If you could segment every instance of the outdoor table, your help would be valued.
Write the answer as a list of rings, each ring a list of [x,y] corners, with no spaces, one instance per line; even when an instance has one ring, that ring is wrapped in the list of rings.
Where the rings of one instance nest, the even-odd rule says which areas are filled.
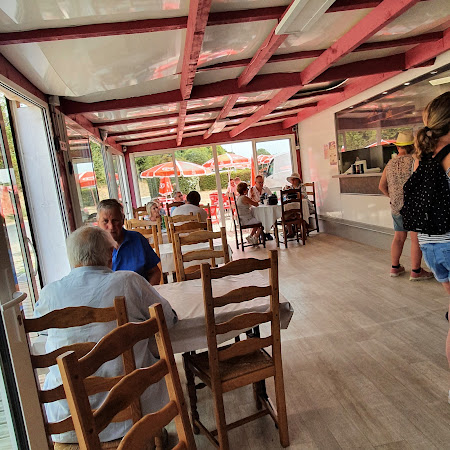
[[[162,268],[163,273],[171,273],[176,271],[176,270],[173,252],[173,247],[172,243],[164,243],[159,245],[159,249]],[[191,251],[203,249],[209,249],[209,243],[199,243],[185,246],[181,247],[186,251]],[[221,239],[214,239],[214,250],[222,250]],[[199,264],[199,261],[192,261],[188,262],[184,262],[184,266],[187,267]],[[215,260],[217,264],[223,264],[224,262],[223,258],[216,258]],[[229,245],[228,248],[229,255],[231,260],[232,251]]]
[[[265,233],[269,233],[272,227],[275,223],[277,219],[281,218],[282,210],[281,205],[260,205],[257,207],[252,208],[253,214],[256,219],[262,223]],[[302,203],[303,219],[307,222],[310,216],[309,212],[309,208],[307,199],[302,199]],[[299,203],[291,203],[286,206],[286,210],[298,208]]]
[[[178,315],[178,322],[169,331],[174,353],[182,353],[207,348],[205,317],[201,279],[154,286],[158,293],[169,302]],[[230,276],[213,281],[213,292],[215,296],[222,295],[231,290],[250,285],[255,286],[263,286],[268,284],[268,279],[258,272],[237,276]],[[269,297],[260,297],[242,304],[238,303],[230,304],[216,310],[216,317],[218,322],[223,322],[239,314],[251,312],[264,312],[268,310],[270,301]],[[287,328],[294,312],[293,308],[286,298],[280,294],[279,298],[280,306],[280,324],[283,329]],[[218,337],[218,342],[222,343],[240,334],[235,331]]]

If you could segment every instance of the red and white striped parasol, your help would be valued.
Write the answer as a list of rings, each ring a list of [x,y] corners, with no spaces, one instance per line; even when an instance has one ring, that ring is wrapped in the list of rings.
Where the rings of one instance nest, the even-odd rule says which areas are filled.
[[[219,170],[231,168],[241,169],[246,168],[251,168],[251,161],[249,158],[239,155],[231,153],[225,153],[218,156],[218,162]],[[211,169],[214,169],[214,159],[212,158],[203,164],[203,167]]]
[[[167,175],[166,177],[162,177],[160,180],[159,190],[159,194],[163,196],[167,196],[171,194],[173,191],[173,189],[170,178]]]
[[[206,175],[211,173],[210,169],[197,164],[185,161],[178,161],[177,159],[176,163],[177,171],[177,175],[185,177],[198,176]],[[143,171],[140,175],[141,178],[168,177],[174,177],[175,175],[174,167],[172,161],[168,161],[170,162],[163,163]]]

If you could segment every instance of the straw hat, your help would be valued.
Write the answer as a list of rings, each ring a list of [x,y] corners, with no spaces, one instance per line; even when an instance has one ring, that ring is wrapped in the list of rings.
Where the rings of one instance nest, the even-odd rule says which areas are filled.
[[[414,143],[414,139],[413,132],[410,130],[406,130],[408,131],[401,132],[398,134],[397,139],[394,143],[394,145],[399,146],[406,146],[411,145]]]
[[[301,175],[300,177],[299,173],[293,172],[295,173],[292,173],[290,177],[287,177],[287,181],[291,184],[292,184],[292,180],[296,178],[300,180],[301,182]]]

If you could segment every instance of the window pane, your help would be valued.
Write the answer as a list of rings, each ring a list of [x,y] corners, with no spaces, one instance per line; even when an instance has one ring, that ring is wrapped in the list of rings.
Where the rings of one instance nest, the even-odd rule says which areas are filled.
[[[107,184],[103,157],[102,152],[101,145],[94,140],[90,139],[90,147],[95,177],[97,185],[97,189],[99,200],[107,199],[110,197]]]

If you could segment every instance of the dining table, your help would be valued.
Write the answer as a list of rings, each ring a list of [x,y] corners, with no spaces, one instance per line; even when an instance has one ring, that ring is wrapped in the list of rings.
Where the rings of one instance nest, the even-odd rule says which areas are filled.
[[[158,293],[168,301],[178,316],[178,321],[169,331],[174,353],[183,353],[207,348],[207,341],[205,315],[201,279],[178,282],[154,286]],[[220,296],[232,290],[247,286],[268,286],[268,275],[264,276],[258,272],[252,272],[247,274],[235,276],[229,276],[213,281],[213,296]],[[229,304],[220,308],[216,308],[216,322],[222,322],[227,321],[236,315],[251,312],[266,312],[269,308],[270,300],[268,296],[256,298],[247,302]],[[283,295],[279,294],[280,314],[280,324],[282,329],[287,329],[294,312],[293,307]],[[234,331],[223,335],[218,336],[218,344],[223,343],[237,336],[241,332]],[[261,332],[264,334],[264,327]]]
[[[280,220],[282,213],[282,209],[281,204],[273,205],[261,204],[256,207],[253,207],[252,210],[254,217],[262,223],[265,233],[270,233],[272,227],[279,218]],[[307,223],[310,216],[308,203],[307,199],[302,199],[302,206],[303,218]],[[299,208],[299,203],[290,203],[286,205],[286,210],[292,209]]]

